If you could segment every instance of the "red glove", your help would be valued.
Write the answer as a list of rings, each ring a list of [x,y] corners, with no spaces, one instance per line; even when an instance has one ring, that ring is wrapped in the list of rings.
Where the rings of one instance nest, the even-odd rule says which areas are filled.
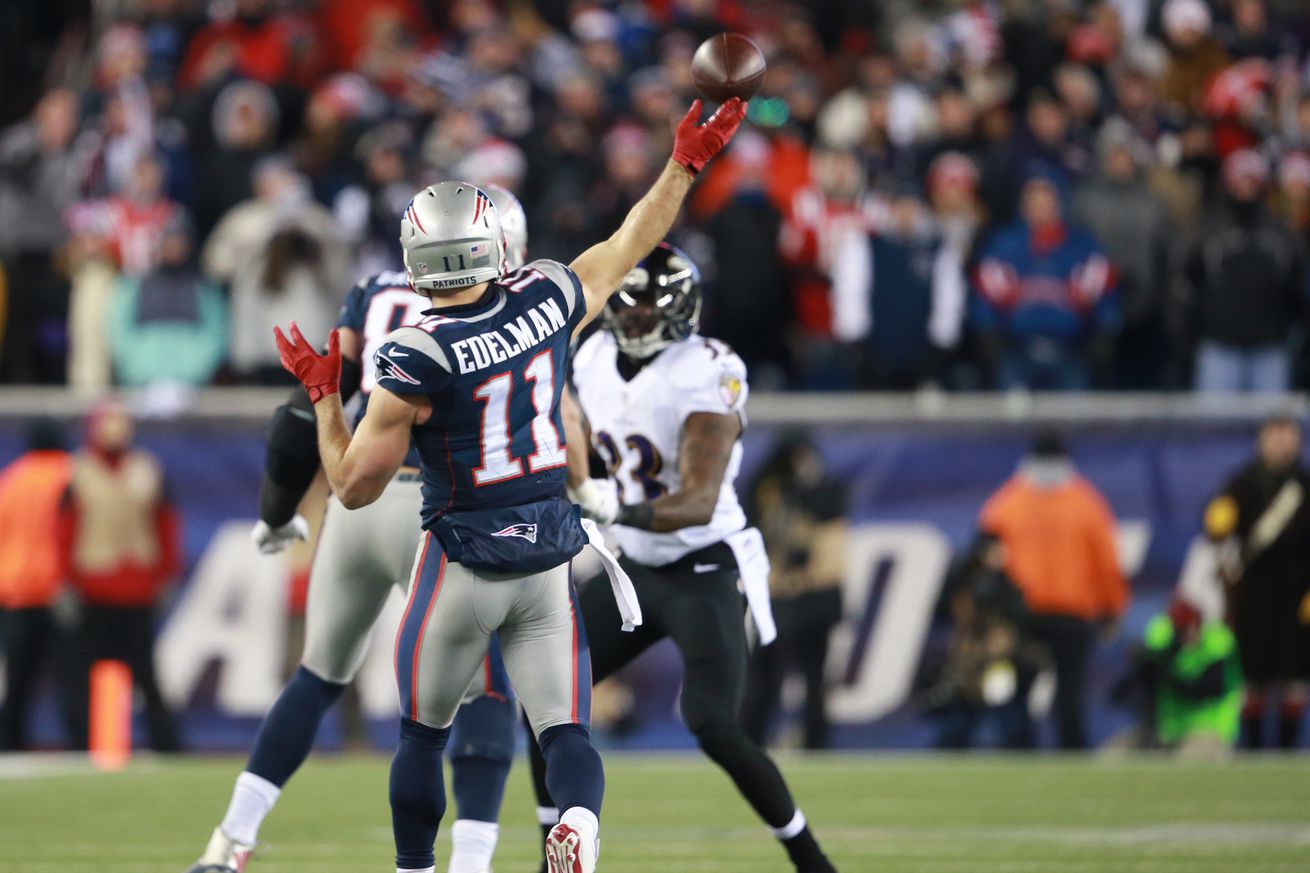
[[[296,377],[307,389],[311,402],[315,404],[325,397],[338,393],[342,367],[338,332],[334,330],[330,332],[326,355],[319,355],[301,333],[293,321],[290,325],[290,341],[277,326],[274,331],[282,366]]]
[[[705,164],[720,152],[731,138],[745,117],[747,104],[735,96],[721,105],[718,109],[703,125],[698,124],[702,109],[702,103],[699,99],[694,101],[689,111],[676,128],[672,159],[695,176]]]

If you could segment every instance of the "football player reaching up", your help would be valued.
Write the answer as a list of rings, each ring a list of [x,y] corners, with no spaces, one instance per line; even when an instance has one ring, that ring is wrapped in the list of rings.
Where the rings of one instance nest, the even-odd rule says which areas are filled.
[[[406,587],[420,536],[419,514],[422,504],[417,455],[413,448],[376,502],[356,512],[347,511],[336,497],[329,497],[314,560],[306,612],[306,639],[301,664],[261,724],[245,770],[238,776],[227,812],[201,858],[187,873],[240,873],[247,864],[261,826],[287,782],[309,754],[321,720],[357,674],[366,655],[368,639],[393,586]],[[484,681],[473,684],[454,721],[450,752],[457,818],[453,826],[449,873],[488,872],[498,837],[498,814],[514,751],[516,714],[498,647],[493,644],[483,669]],[[295,512],[320,467],[312,403],[302,386],[273,414],[260,496],[259,520],[251,535],[262,553],[274,554],[308,535],[308,524]],[[413,292],[406,272],[382,272],[360,281],[347,296],[337,327],[342,359],[341,398],[346,401],[357,391],[363,395],[360,418],[378,378],[371,354],[396,327],[419,321],[429,301]],[[527,223],[521,205],[510,191],[490,185],[487,189],[505,230],[507,268],[515,271],[525,263]]]
[[[676,248],[662,243],[624,279],[601,315],[604,329],[591,336],[576,353],[573,375],[577,406],[567,406],[570,491],[585,515],[611,527],[643,609],[644,623],[634,634],[618,633],[614,600],[596,584],[582,586],[578,599],[591,646],[593,678],[600,682],[667,635],[677,646],[686,665],[680,711],[701,749],[724,770],[785,849],[800,873],[830,873],[834,869],[819,847],[774,762],[738,725],[748,654],[739,578],[763,644],[775,635],[768,597],[768,566],[760,533],[748,527],[733,485],[740,466],[747,384],[744,363],[727,345],[696,334],[701,302],[699,275],[693,263]],[[553,793],[548,779],[542,779],[542,758],[533,754],[534,778],[542,821],[550,819]],[[587,479],[587,438],[609,468],[609,480]]]
[[[596,866],[603,769],[589,738],[590,659],[570,577],[570,560],[588,540],[596,544],[565,495],[565,452],[560,407],[572,339],[603,307],[624,276],[655,247],[674,221],[696,172],[723,148],[744,117],[745,104],[731,99],[702,125],[698,100],[677,127],[672,159],[615,233],[568,265],[539,259],[508,275],[503,272],[504,240],[498,215],[486,194],[470,184],[451,181],[426,188],[414,197],[401,220],[401,240],[410,284],[432,302],[421,321],[394,331],[373,355],[377,380],[365,415],[351,436],[339,396],[341,343],[334,332],[322,356],[291,326],[290,338],[276,334],[284,365],[306,386],[316,414],[319,455],[336,498],[348,509],[366,506],[380,498],[415,443],[423,482],[422,528],[408,601],[396,642],[396,675],[403,719],[389,784],[398,873],[434,873],[433,843],[446,804],[440,762],[457,708],[486,657],[491,634],[498,631],[505,665],[542,750],[545,781],[563,813],[545,841],[550,873],[590,873]],[[610,561],[619,622],[630,629],[640,624],[640,611],[625,575]]]

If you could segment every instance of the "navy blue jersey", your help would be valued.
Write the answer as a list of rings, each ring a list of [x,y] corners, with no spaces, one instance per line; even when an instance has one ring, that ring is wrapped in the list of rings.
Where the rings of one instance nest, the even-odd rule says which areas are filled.
[[[368,399],[376,383],[376,367],[373,360],[374,353],[386,340],[391,332],[402,326],[412,324],[422,319],[424,310],[430,306],[430,300],[411,289],[406,272],[401,271],[385,271],[366,277],[353,287],[343,303],[337,326],[352,329],[360,339],[361,371],[360,391],[362,400],[355,418],[356,426],[366,412]],[[412,448],[404,463],[408,466],[420,466],[416,448]]]
[[[559,406],[567,369],[571,335],[586,311],[578,277],[558,261],[534,261],[489,287],[482,300],[466,306],[428,311],[417,323],[394,331],[373,355],[375,384],[397,394],[425,396],[432,404],[430,421],[413,430],[424,478],[423,524],[428,529],[447,512],[513,507],[563,496],[565,475],[564,433]]]

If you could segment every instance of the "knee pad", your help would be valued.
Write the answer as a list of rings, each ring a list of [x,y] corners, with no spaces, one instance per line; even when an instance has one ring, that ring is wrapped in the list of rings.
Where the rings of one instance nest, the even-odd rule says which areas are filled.
[[[511,764],[515,749],[517,718],[515,706],[485,696],[460,707],[452,726],[451,759],[480,758],[503,764]]]

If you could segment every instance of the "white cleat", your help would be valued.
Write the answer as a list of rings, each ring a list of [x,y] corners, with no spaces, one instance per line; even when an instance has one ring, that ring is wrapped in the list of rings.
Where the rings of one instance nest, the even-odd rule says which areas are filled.
[[[598,850],[597,841],[586,840],[576,829],[561,821],[550,832],[545,842],[545,854],[549,873],[594,873],[596,867]]]
[[[227,837],[220,828],[216,828],[204,853],[195,865],[187,869],[186,873],[243,873],[255,847],[241,844]]]

